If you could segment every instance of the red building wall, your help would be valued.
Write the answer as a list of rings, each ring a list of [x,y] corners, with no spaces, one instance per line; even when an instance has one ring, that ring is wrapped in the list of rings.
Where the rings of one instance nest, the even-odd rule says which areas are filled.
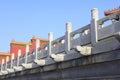
[[[2,59],[4,59],[6,63],[6,57],[0,57],[0,64],[2,64]]]
[[[13,52],[15,56],[15,59],[18,55],[18,51],[20,48],[22,56],[25,52],[26,48],[26,44],[28,44],[28,42],[17,42],[14,40],[13,39],[10,45],[10,51],[11,55]],[[34,48],[35,50],[36,44],[36,40],[39,39],[40,40],[40,44],[38,45],[42,46],[48,42],[46,39],[38,38],[34,37],[30,40],[32,41],[29,43],[30,50],[31,52]]]
[[[4,59],[6,63],[6,57],[6,56],[10,56],[10,52],[0,52],[0,64],[2,64],[2,59]]]
[[[36,40],[39,39],[40,40],[40,44],[38,45],[42,46],[45,45],[48,41],[47,40],[43,40],[39,38],[35,38],[37,39],[31,39],[31,42],[32,46],[30,47],[30,51],[31,50],[35,49],[36,45]]]
[[[26,45],[22,45],[22,46],[18,44],[11,44],[10,48],[10,52],[11,54],[14,53],[15,59],[18,55],[18,50],[20,49],[21,50],[21,54],[22,56],[25,52]]]

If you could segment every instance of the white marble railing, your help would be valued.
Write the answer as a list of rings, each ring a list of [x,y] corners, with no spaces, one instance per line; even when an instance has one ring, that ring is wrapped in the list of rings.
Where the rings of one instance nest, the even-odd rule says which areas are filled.
[[[57,39],[52,41],[52,54],[55,54],[65,51],[65,42],[66,44],[65,40],[65,36],[63,36]]]
[[[14,55],[12,56],[11,61],[5,62],[3,58],[1,66],[1,71],[2,75],[7,74],[7,72],[5,72],[7,68],[13,69],[14,66],[16,70],[17,71],[22,70],[30,68],[33,68],[35,63],[39,66],[42,66],[50,64],[61,61],[77,58],[81,56],[82,55],[90,55],[91,53],[91,47],[98,42],[98,41],[114,35],[115,34],[120,32],[120,12],[115,13],[105,17],[101,19],[98,19],[98,10],[95,8],[91,10],[92,12],[91,23],[81,28],[74,31],[70,30],[72,29],[72,25],[69,21],[66,25],[66,30],[65,35],[64,35],[61,37],[54,40],[53,39],[53,34],[51,31],[48,35],[49,42],[43,46],[39,46],[40,43],[38,39],[36,42],[36,48],[32,51],[30,53],[29,48],[29,47],[30,46],[26,45],[26,52],[24,55],[20,55],[21,53],[20,49],[18,52],[19,56],[15,59],[14,60]],[[109,21],[107,20],[111,20],[112,22],[113,23],[107,26],[104,26],[104,22]],[[80,54],[76,54],[78,53],[79,50]],[[74,51],[77,49],[78,51]],[[19,67],[18,69],[15,67]],[[86,52],[88,51],[89,53]],[[90,46],[87,46],[88,45]],[[22,68],[23,67],[25,68]],[[9,74],[9,71],[8,72]]]

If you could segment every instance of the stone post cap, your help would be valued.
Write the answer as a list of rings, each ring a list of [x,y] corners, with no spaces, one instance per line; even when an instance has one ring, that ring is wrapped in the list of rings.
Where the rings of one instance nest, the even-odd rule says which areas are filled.
[[[98,20],[98,8],[92,8],[91,11],[91,18],[94,19]]]
[[[4,58],[3,60],[2,58],[2,64],[6,63],[5,62]]]
[[[18,53],[18,57],[21,56],[21,50],[19,48]]]
[[[29,52],[29,46],[30,45],[26,44],[26,53]]]
[[[52,41],[53,39],[53,32],[49,32],[48,35],[48,39]]]
[[[9,56],[6,56],[6,62],[10,61],[9,60]]]
[[[71,22],[67,22],[66,25],[66,30],[67,32],[71,32],[72,24]]]
[[[12,56],[11,58],[13,61],[14,57],[14,53],[12,53]]]

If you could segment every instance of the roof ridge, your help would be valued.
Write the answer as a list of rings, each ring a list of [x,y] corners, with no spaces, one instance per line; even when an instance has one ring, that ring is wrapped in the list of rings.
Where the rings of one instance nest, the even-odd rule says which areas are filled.
[[[119,7],[109,10],[104,11],[104,15],[106,16],[114,13],[120,11],[120,5]]]

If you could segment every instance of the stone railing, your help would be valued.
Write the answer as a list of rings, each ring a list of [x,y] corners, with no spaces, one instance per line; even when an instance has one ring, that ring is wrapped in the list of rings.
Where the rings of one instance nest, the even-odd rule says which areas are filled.
[[[6,59],[6,63],[4,59],[2,60],[2,64],[0,65],[1,69],[0,75],[5,75],[11,73],[13,73],[17,71],[21,71],[27,69],[34,68],[39,66],[43,66],[55,63],[55,62],[59,62],[68,60],[83,57],[81,56],[92,55],[92,53],[96,53],[98,52],[94,52],[94,46],[100,41],[113,36],[117,36],[115,37],[118,38],[120,30],[120,12],[115,12],[117,13],[112,14],[101,19],[98,19],[98,10],[95,8],[91,10],[92,12],[92,16],[91,23],[81,28],[74,31],[72,31],[72,25],[70,22],[66,23],[66,30],[65,35],[64,35],[61,37],[54,40],[53,39],[53,34],[51,31],[48,35],[49,42],[43,46],[39,46],[39,40],[36,41],[36,47],[33,51],[29,51],[29,47],[30,46],[26,45],[26,51],[24,55],[21,55],[21,50],[18,50],[18,56],[15,60],[14,57],[14,53],[12,53],[11,61],[8,61],[8,56]],[[104,22],[108,21],[108,20],[112,21],[112,24],[108,25],[109,26],[104,26]]]

